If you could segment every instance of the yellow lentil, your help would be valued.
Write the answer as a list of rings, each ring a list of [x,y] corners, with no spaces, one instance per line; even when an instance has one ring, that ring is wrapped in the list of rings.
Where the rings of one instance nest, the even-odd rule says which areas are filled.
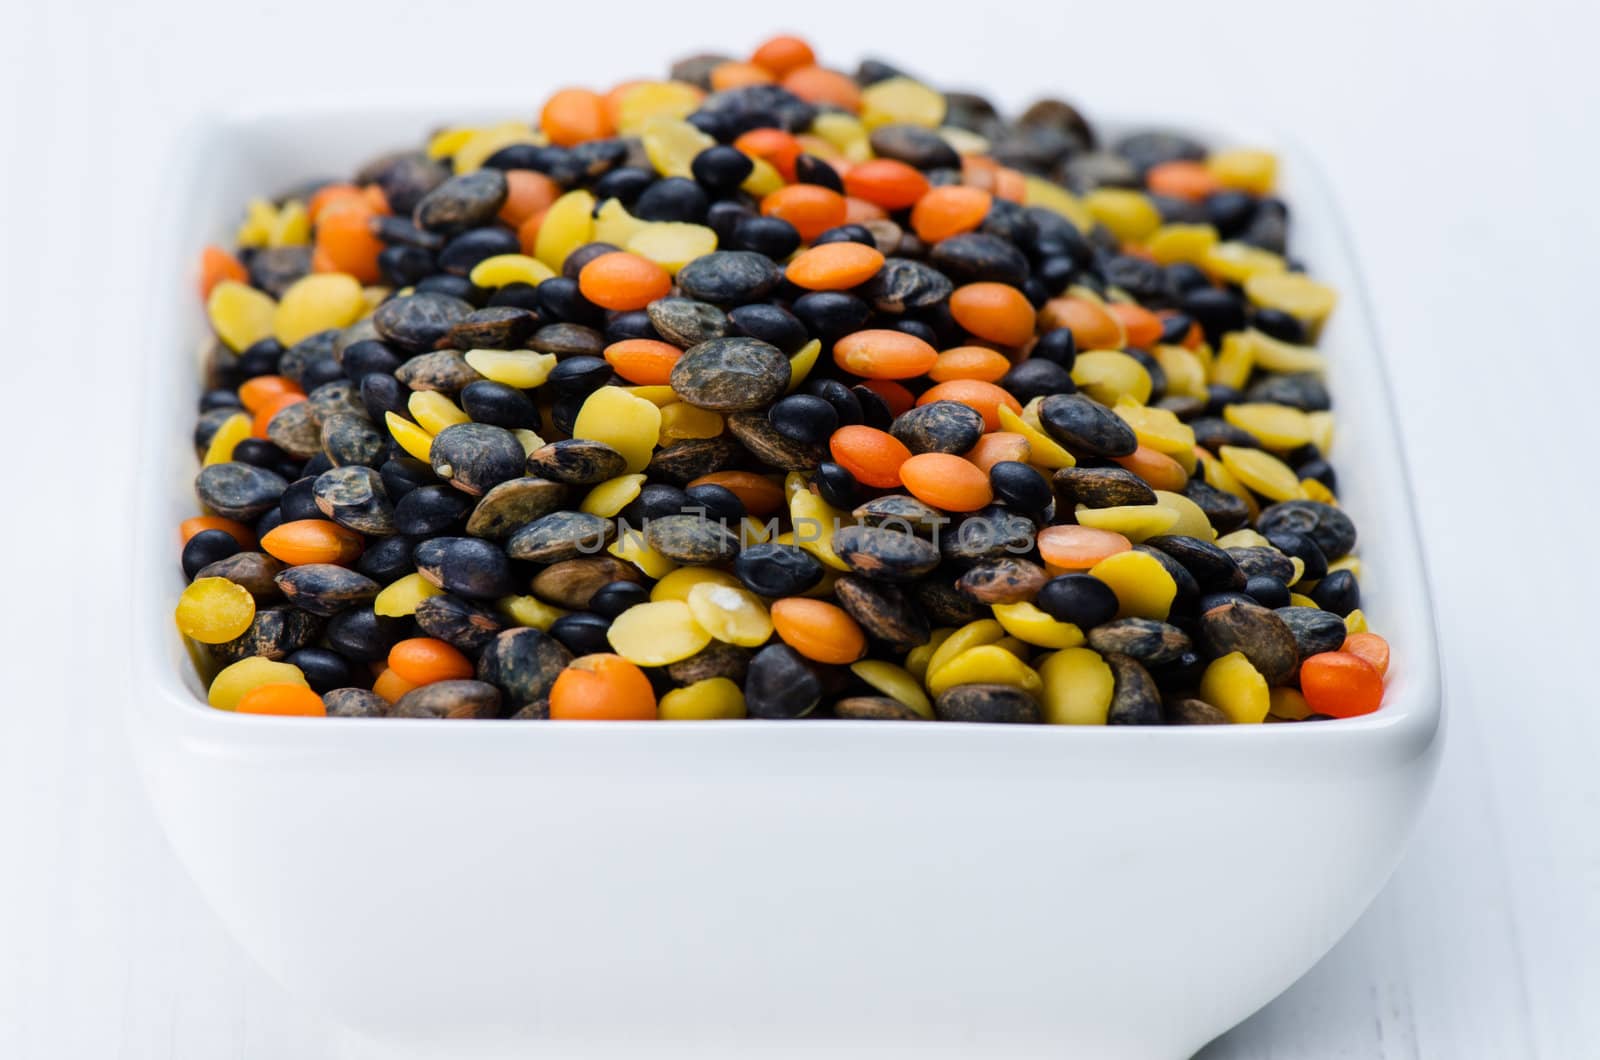
[[[772,634],[774,627],[766,606],[760,598],[746,589],[703,582],[690,589],[685,601],[698,624],[717,640],[743,647],[756,647],[766,642]]]
[[[1311,441],[1311,423],[1305,411],[1291,406],[1268,402],[1247,402],[1225,405],[1223,413],[1226,422],[1250,432],[1269,449],[1290,450],[1304,445]]]
[[[1177,591],[1176,583],[1160,562],[1146,553],[1130,550],[1106,557],[1087,572],[1111,587],[1119,602],[1118,618],[1135,617],[1166,620]]]
[[[790,357],[790,381],[786,392],[792,393],[807,378],[817,362],[821,349],[820,340],[812,339]]]
[[[692,85],[677,81],[643,82],[623,92],[618,104],[618,131],[623,135],[634,135],[644,131],[651,119],[661,117],[684,120],[698,108],[703,93]]]
[[[1175,513],[1177,518],[1166,533],[1197,538],[1204,541],[1213,541],[1216,537],[1216,531],[1203,509],[1186,495],[1162,490],[1156,490],[1157,506]]]
[[[1223,711],[1234,723],[1261,723],[1265,718],[1270,708],[1270,696],[1267,683],[1243,653],[1235,651],[1214,660],[1207,666],[1202,676],[1199,690],[1201,699]]]
[[[435,586],[419,573],[411,573],[392,582],[378,593],[373,602],[373,610],[381,617],[403,617],[413,615],[422,600],[442,594],[443,590]]]
[[[641,472],[648,464],[660,437],[661,413],[657,406],[618,387],[606,386],[595,390],[585,401],[578,413],[572,433],[573,438],[599,441],[609,445],[623,455],[626,461],[626,470],[631,473]]]
[[[639,495],[647,476],[639,473],[621,475],[602,482],[593,487],[578,505],[581,512],[612,519]]]
[[[568,255],[576,248],[591,241],[594,224],[593,215],[595,200],[591,193],[581,188],[562,194],[548,209],[539,227],[535,242],[535,257],[551,269],[559,272]]]
[[[425,462],[429,461],[432,442],[432,436],[418,425],[392,411],[385,411],[385,421],[393,439],[411,456]]]
[[[1219,240],[1217,230],[1209,224],[1176,223],[1164,225],[1151,235],[1145,247],[1157,262],[1163,265],[1181,263],[1200,264]]]
[[[1241,284],[1256,275],[1279,273],[1286,271],[1286,263],[1281,256],[1270,251],[1247,244],[1232,241],[1218,243],[1207,252],[1200,264],[1205,270],[1230,283]]]
[[[547,632],[557,619],[569,613],[567,610],[551,605],[531,595],[515,595],[500,598],[496,602],[496,610],[503,616],[518,626],[535,628]]]
[[[685,222],[648,222],[626,240],[625,249],[656,263],[674,275],[692,260],[717,250],[717,237],[715,232],[707,226]]]
[[[1074,647],[1053,653],[1044,659],[1038,667],[1043,685],[1044,719],[1051,724],[1105,725],[1114,690],[1114,678],[1110,668],[1098,653],[1088,648]]]
[[[1284,272],[1275,274],[1257,274],[1245,281],[1244,288],[1246,295],[1255,306],[1283,311],[1313,326],[1321,323],[1332,312],[1337,300],[1337,294],[1333,288],[1301,273]]]
[[[851,664],[850,669],[856,676],[876,690],[909,707],[923,717],[931,721],[934,717],[931,701],[920,685],[919,679],[906,669],[886,661],[866,659]]]
[[[1272,189],[1276,179],[1277,159],[1272,153],[1257,149],[1237,148],[1214,152],[1206,159],[1206,167],[1213,177],[1224,187],[1246,191],[1259,196],[1268,194]]]
[[[235,447],[242,441],[251,437],[253,422],[251,416],[245,413],[237,413],[232,415],[219,426],[213,435],[202,460],[202,465],[206,466],[231,461]]]
[[[1094,509],[1080,507],[1075,514],[1080,525],[1116,532],[1137,543],[1151,537],[1172,532],[1178,518],[1177,511],[1155,504],[1113,506]]]
[[[1154,234],[1161,226],[1161,216],[1157,208],[1143,192],[1119,188],[1097,188],[1083,197],[1083,205],[1094,220],[1106,226],[1121,242],[1142,242]]]
[[[660,578],[678,567],[676,562],[662,554],[649,544],[643,533],[635,528],[622,533],[607,549],[610,554],[633,564],[650,578]]]
[[[274,314],[273,336],[286,347],[319,332],[332,328],[343,328],[359,319],[366,310],[365,294],[358,281],[343,273],[318,273],[302,277],[285,290]]]
[[[1088,350],[1077,355],[1070,375],[1074,382],[1086,395],[1107,406],[1116,406],[1121,398],[1129,398],[1141,405],[1148,401],[1152,391],[1152,381],[1148,372],[1137,360],[1124,352],[1111,350]]]
[[[1027,462],[1049,469],[1076,467],[1076,461],[1072,454],[1045,433],[1035,424],[1030,422],[1004,404],[999,404],[996,410],[1002,431],[1020,434],[1028,441],[1029,455]]]
[[[992,610],[1000,625],[1012,636],[1025,643],[1042,647],[1058,649],[1076,647],[1084,642],[1084,634],[1077,625],[1057,620],[1026,600],[1013,603],[992,605]]]
[[[423,430],[436,435],[447,427],[470,422],[470,416],[441,391],[414,391],[407,400],[407,408],[412,417]]]
[[[746,707],[743,693],[739,686],[727,677],[711,677],[670,691],[660,698],[658,705],[659,720],[676,721],[726,720],[745,718]]]
[[[666,177],[692,178],[691,163],[700,152],[716,144],[715,139],[687,122],[667,115],[657,115],[645,120],[641,135],[641,142],[652,165],[659,174]]]
[[[256,614],[254,598],[246,588],[223,577],[201,577],[192,582],[181,594],[176,610],[176,620],[181,633],[204,644],[221,644],[237,638],[248,630]]]
[[[1309,705],[1302,694],[1296,689],[1285,687],[1274,687],[1269,690],[1269,713],[1274,716],[1294,720],[1302,720],[1312,712]]]
[[[487,379],[520,389],[530,389],[542,385],[557,362],[556,355],[528,350],[504,350],[474,349],[463,355],[468,365]]]
[[[469,274],[470,281],[479,287],[496,288],[512,283],[523,283],[535,286],[554,276],[555,272],[550,266],[535,258],[524,254],[508,253],[486,258],[473,267]]]
[[[996,619],[979,619],[952,631],[931,654],[927,662],[926,673],[929,677],[958,655],[974,647],[995,643],[1005,636],[1005,630]]]
[[[668,600],[636,604],[614,619],[607,633],[607,639],[616,652],[635,664],[643,666],[662,666],[687,658],[704,649],[712,639],[710,633],[698,624],[688,604],[682,601]]]
[[[950,628],[941,628],[933,630],[928,642],[911,650],[906,657],[905,670],[920,682],[925,678],[931,660],[940,648],[956,631]]]
[[[906,124],[935,128],[943,123],[946,112],[946,101],[944,95],[913,79],[897,75],[862,88],[860,121],[867,131],[889,124]]]
[[[1295,472],[1279,459],[1262,450],[1230,446],[1221,446],[1218,455],[1225,467],[1246,487],[1274,501],[1283,501],[1303,498],[1303,491]]]
[[[269,295],[245,284],[230,280],[223,280],[215,285],[207,300],[207,315],[213,330],[232,351],[240,352],[257,342],[272,335],[277,304]]]
[[[742,584],[737,577],[726,571],[708,567],[689,566],[676,569],[659,580],[651,590],[650,597],[652,601],[675,600],[686,602],[691,592],[700,585],[707,585],[742,589]]]
[[[1019,688],[1037,697],[1043,692],[1043,684],[1038,674],[1014,654],[997,644],[987,644],[965,650],[929,674],[926,680],[928,692],[935,697],[952,687],[968,684],[1001,684]]]
[[[662,419],[660,437],[663,442],[675,440],[712,438],[721,435],[724,429],[724,421],[721,414],[678,401],[661,406]]]

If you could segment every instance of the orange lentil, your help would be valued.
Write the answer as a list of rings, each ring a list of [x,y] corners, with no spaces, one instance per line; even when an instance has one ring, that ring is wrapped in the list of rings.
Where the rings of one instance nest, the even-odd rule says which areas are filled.
[[[1136,304],[1115,302],[1106,304],[1105,309],[1117,318],[1123,329],[1127,345],[1142,349],[1148,349],[1160,341],[1163,330],[1162,319],[1149,310]]]
[[[1049,300],[1041,313],[1042,324],[1047,329],[1065,327],[1072,331],[1077,347],[1082,350],[1101,349],[1122,349],[1125,339],[1120,321],[1102,305],[1089,299],[1068,296]]]
[[[941,510],[957,512],[976,511],[992,502],[993,494],[987,473],[962,457],[953,454],[930,452],[911,456],[900,468],[901,478],[905,488],[920,500]]]
[[[241,384],[237,391],[240,402],[244,408],[255,413],[271,401],[284,394],[305,394],[300,384],[285,376],[277,375],[254,376]]]
[[[802,152],[802,146],[792,134],[776,128],[764,127],[751,130],[734,139],[733,146],[748,155],[765,160],[774,166],[786,181],[793,182],[795,178],[795,161]]]
[[[395,703],[403,696],[418,686],[408,681],[392,670],[385,668],[375,678],[372,691],[391,704]]]
[[[884,264],[884,255],[875,248],[851,241],[824,244],[804,250],[789,263],[785,270],[787,279],[799,287],[814,291],[840,291],[855,287],[876,275]],[[766,203],[774,197],[769,195],[763,203],[763,213],[767,212]],[[840,216],[843,217],[843,199],[839,196]]]
[[[886,431],[860,425],[851,425],[836,429],[829,441],[829,449],[834,460],[844,467],[858,481],[874,488],[892,488],[900,485],[900,467],[913,455],[905,445]]]
[[[993,193],[997,182],[996,176],[1001,166],[992,159],[978,155],[966,155],[961,158],[962,185]]]
[[[221,247],[213,244],[203,248],[201,255],[199,273],[199,286],[202,299],[209,297],[212,289],[219,283],[225,280],[248,284],[249,280],[248,272],[236,257]]]
[[[373,213],[386,216],[391,215],[392,211],[385,192],[379,184],[369,184],[362,189],[362,195],[367,205]]]
[[[1138,476],[1153,488],[1173,492],[1180,492],[1188,482],[1188,474],[1174,458],[1145,445],[1140,445],[1133,453],[1125,456],[1113,458],[1117,464]]]
[[[1389,666],[1390,649],[1386,640],[1378,634],[1369,632],[1362,632],[1349,635],[1340,650],[1352,654],[1369,662],[1381,675],[1386,675]]]
[[[229,534],[243,550],[255,550],[257,543],[256,535],[248,526],[234,520],[219,516],[197,516],[183,520],[178,527],[182,543],[186,544],[198,533],[208,530],[221,530]]]
[[[545,174],[530,170],[514,169],[503,171],[508,189],[507,197],[498,215],[500,220],[514,228],[518,228],[529,218],[548,208],[562,193],[561,186]]]
[[[370,211],[370,204],[364,197],[360,188],[353,184],[344,182],[326,184],[317,190],[308,200],[306,208],[309,220],[315,225],[325,213],[331,214],[341,209],[353,209],[363,212]]]
[[[346,272],[364,284],[377,283],[382,277],[376,261],[385,244],[371,232],[372,211],[352,208],[328,211],[315,225],[315,248],[328,268],[318,267],[318,271],[333,271]]]
[[[252,436],[263,439],[268,438],[268,428],[273,418],[287,406],[308,400],[303,393],[282,393],[268,399],[255,413],[252,426]]]
[[[755,472],[745,471],[720,471],[704,475],[689,482],[685,488],[701,485],[719,485],[733,492],[743,504],[749,514],[758,517],[769,515],[783,507],[786,498],[782,485],[768,477]]]
[[[852,196],[846,196],[846,204],[847,208],[846,223],[857,224],[877,220],[884,220],[888,218],[888,212],[883,208],[866,200]]]
[[[599,653],[578,657],[560,672],[550,692],[550,719],[555,720],[656,720],[657,702],[651,683],[639,667],[618,655],[607,653]]]
[[[916,401],[919,406],[942,400],[954,401],[969,406],[983,414],[987,431],[997,431],[1000,427],[998,409],[1003,404],[1020,415],[1023,408],[1015,397],[996,384],[976,379],[957,379],[939,383],[924,392]]]
[[[326,716],[326,709],[320,696],[308,687],[294,684],[269,684],[256,687],[242,697],[235,708],[238,713],[285,716]]]
[[[1220,184],[1203,162],[1176,160],[1154,165],[1146,172],[1146,184],[1150,193],[1195,202],[1201,201],[1220,189]]]
[[[987,474],[995,464],[1004,461],[1014,461],[1026,463],[1031,455],[1031,444],[1025,436],[1019,433],[1004,431],[994,431],[984,435],[974,447],[962,456]]]
[[[1011,370],[1012,363],[1007,357],[995,350],[979,346],[959,346],[941,352],[936,363],[927,374],[935,383],[963,379],[974,379],[993,383],[997,382]]]
[[[801,38],[790,35],[777,35],[767,40],[755,49],[750,60],[779,78],[798,68],[814,64],[816,60],[815,53],[809,44]]]
[[[860,88],[852,78],[845,74],[812,64],[794,69],[782,77],[782,88],[810,103],[831,105],[853,113],[859,112],[862,104]]]
[[[853,166],[842,176],[847,195],[866,200],[886,209],[894,210],[912,206],[931,189],[927,178],[914,167],[894,159],[879,158]]]
[[[364,549],[365,541],[361,534],[331,521],[320,519],[300,519],[282,523],[267,532],[261,539],[261,548],[271,556],[289,565],[314,564],[331,564],[346,565],[359,557]]]
[[[612,135],[615,129],[614,121],[605,104],[605,100],[595,92],[580,88],[566,88],[553,93],[540,112],[540,128],[553,144],[564,147],[571,147],[583,142],[604,138]]]
[[[1026,184],[1024,175],[1018,170],[1002,166],[996,170],[994,192],[996,198],[1016,203],[1023,203],[1026,198]]]
[[[911,214],[911,224],[918,237],[930,243],[978,229],[993,204],[993,195],[983,189],[954,185],[932,188],[916,202]]]
[[[949,298],[949,308],[957,323],[979,338],[1009,346],[1020,346],[1033,336],[1037,316],[1032,305],[1021,291],[1007,284],[992,282],[977,282],[957,287]]]
[[[586,263],[579,273],[579,288],[584,297],[605,309],[622,312],[642,309],[650,303],[669,294],[672,287],[672,277],[663,267],[646,258],[623,250],[602,254]]]
[[[389,670],[416,686],[447,680],[461,680],[473,678],[476,669],[471,659],[445,641],[429,637],[416,637],[401,640],[392,647],[387,658]]]
[[[711,69],[710,82],[712,91],[724,91],[753,85],[774,83],[777,79],[772,72],[761,66],[751,63],[736,61],[726,61]]]
[[[917,396],[903,385],[891,379],[867,379],[861,385],[870,390],[882,399],[893,416],[897,416],[915,406]]]
[[[818,662],[830,664],[848,664],[860,658],[866,651],[866,636],[854,619],[839,607],[826,601],[801,597],[787,597],[774,602],[770,610],[774,628],[780,638],[801,655]]]
[[[1086,571],[1109,556],[1131,550],[1132,544],[1126,537],[1113,531],[1077,525],[1063,525],[1043,528],[1037,535],[1036,542],[1041,556],[1049,566],[1062,570]]]
[[[927,372],[937,360],[938,352],[925,341],[907,333],[884,329],[868,329],[855,332],[840,339],[834,344],[834,359],[839,366],[856,375],[871,379],[898,379],[913,378]]]
[[[604,349],[604,358],[622,378],[635,385],[665,385],[669,383],[672,369],[684,351],[664,341],[645,339],[626,339],[611,344]]]
[[[845,223],[847,207],[843,196],[829,188],[807,184],[792,184],[769,194],[762,199],[760,206],[762,215],[778,217],[794,226],[804,242],[809,243],[827,230]],[[879,255],[880,266],[883,258]]]
[[[1365,658],[1343,650],[1312,655],[1302,662],[1299,673],[1301,691],[1313,711],[1340,719],[1371,713],[1379,708],[1383,694],[1383,678],[1376,666]]]

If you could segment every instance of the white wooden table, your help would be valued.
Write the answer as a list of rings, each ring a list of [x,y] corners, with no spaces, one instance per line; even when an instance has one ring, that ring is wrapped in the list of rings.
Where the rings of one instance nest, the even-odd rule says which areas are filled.
[[[908,25],[907,5],[808,3],[800,27],[841,63],[870,48],[944,81],[988,85],[1012,105],[1048,88],[1095,108],[1159,114],[1164,106],[1248,116],[1298,133],[1331,171],[1370,275],[1430,545],[1448,682],[1448,755],[1416,841],[1390,886],[1346,940],[1296,987],[1203,1053],[1207,1059],[1600,1057],[1600,792],[1593,651],[1596,334],[1594,250],[1600,243],[1593,119],[1600,96],[1589,53],[1595,10],[1547,0],[1515,7],[1457,3],[1447,16],[1366,0],[1319,14],[1284,4],[984,5],[984,24],[936,32]],[[441,101],[494,95],[527,113],[552,86],[652,72],[703,45],[742,51],[771,29],[765,10],[712,15],[699,5],[579,5],[570,13],[508,3],[224,5],[188,0],[148,6],[62,0],[6,6],[0,61],[8,86],[0,174],[3,352],[0,422],[9,477],[0,502],[0,680],[0,1057],[28,1060],[325,1060],[370,1056],[364,1047],[264,977],[231,942],[165,847],[131,771],[115,703],[127,683],[118,637],[127,612],[121,515],[138,484],[97,477],[96,454],[132,443],[125,389],[140,369],[121,331],[141,298],[143,203],[162,176],[163,152],[185,119],[201,108],[334,97],[368,103],[396,84]],[[482,44],[444,39],[447,26],[483,27]]]

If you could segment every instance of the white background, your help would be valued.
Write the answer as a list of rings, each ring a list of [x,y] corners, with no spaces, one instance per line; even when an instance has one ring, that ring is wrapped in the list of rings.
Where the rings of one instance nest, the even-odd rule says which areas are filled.
[[[1095,110],[1156,114],[1174,107],[1291,129],[1326,166],[1353,228],[1400,401],[1439,610],[1447,681],[1448,751],[1432,804],[1394,881],[1348,938],[1300,984],[1202,1055],[1221,1058],[1600,1057],[1600,807],[1595,680],[1595,398],[1600,339],[1600,180],[1593,3],[1262,3],[1050,2],[744,5],[436,1],[0,2],[0,78],[7,80],[0,165],[0,427],[6,476],[0,486],[0,1057],[18,1060],[320,1060],[366,1056],[360,1045],[264,977],[230,941],[164,846],[126,757],[115,700],[126,692],[118,651],[126,616],[124,515],[138,481],[101,470],[132,440],[129,384],[142,371],[128,327],[141,300],[147,209],[177,131],[197,111],[318,99],[439,101],[500,98],[530,114],[553,87],[664,71],[667,59],[707,47],[741,54],[776,27],[798,29],[847,69],[867,48],[949,87],[978,84],[1013,106],[1050,91]]]

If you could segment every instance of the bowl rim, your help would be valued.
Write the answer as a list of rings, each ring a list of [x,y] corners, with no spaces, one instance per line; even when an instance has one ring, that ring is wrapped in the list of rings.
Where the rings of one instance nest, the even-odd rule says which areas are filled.
[[[1442,682],[1429,578],[1406,460],[1395,418],[1396,403],[1348,229],[1323,172],[1292,134],[1245,124],[1224,126],[1174,110],[1158,119],[1109,113],[1097,124],[1105,128],[1181,129],[1208,142],[1270,145],[1293,189],[1286,197],[1302,237],[1308,226],[1319,232],[1314,274],[1338,279],[1338,327],[1351,335],[1342,354],[1357,376],[1332,385],[1336,408],[1353,399],[1345,390],[1358,390],[1381,408],[1379,436],[1368,438],[1361,448],[1392,454],[1375,469],[1384,480],[1382,512],[1363,512],[1363,522],[1382,524],[1393,608],[1385,611],[1385,636],[1394,644],[1397,663],[1383,708],[1372,714],[1305,725],[1149,726],[870,725],[850,719],[702,721],[694,724],[474,721],[471,725],[447,719],[290,718],[240,714],[210,707],[172,663],[182,652],[169,621],[176,572],[162,506],[164,475],[150,474],[136,494],[130,639],[136,688],[128,698],[128,725],[162,731],[193,747],[292,755],[323,754],[346,747],[370,750],[375,740],[394,747],[438,752],[440,739],[527,747],[526,740],[602,748],[638,741],[738,742],[736,750],[751,751],[751,746],[837,749],[845,732],[852,747],[875,753],[950,741],[1009,754],[1040,745],[1066,750],[1159,742],[1175,751],[1206,739],[1208,757],[1232,746],[1244,761],[1255,758],[1264,740],[1277,748],[1368,753],[1376,739],[1417,754],[1436,737],[1442,721]],[[178,170],[150,218],[151,275],[146,305],[147,371],[141,401],[140,452],[157,461],[184,459],[192,477],[194,459],[186,430],[172,430],[199,385],[191,363],[173,351],[192,347],[200,315],[191,289],[192,262],[219,222],[186,211],[206,178],[207,155],[237,140],[286,135],[307,124],[352,131],[375,120],[411,124],[419,131],[443,126],[442,111],[455,114],[455,123],[502,119],[515,108],[488,102],[443,100],[358,105],[330,104],[301,107],[252,106],[202,114],[180,133],[174,155]],[[173,371],[189,373],[173,387]]]

